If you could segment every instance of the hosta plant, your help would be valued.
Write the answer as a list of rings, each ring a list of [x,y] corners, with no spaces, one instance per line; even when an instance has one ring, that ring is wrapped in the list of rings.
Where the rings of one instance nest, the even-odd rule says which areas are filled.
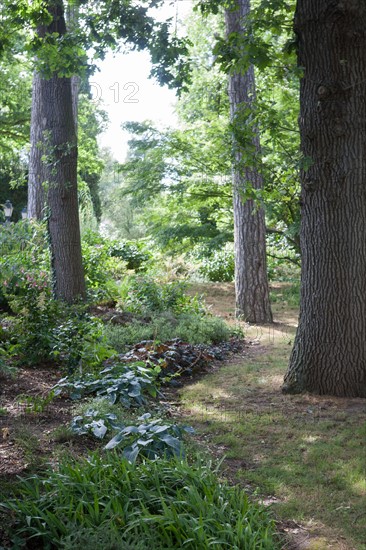
[[[98,376],[90,374],[86,375],[81,378],[70,377],[66,377],[60,380],[53,389],[56,396],[65,393],[72,399],[80,399],[81,397],[94,395],[100,397],[105,397],[112,404],[119,402],[123,405],[128,408],[132,406],[140,406],[146,403],[146,394],[156,398],[158,392],[157,377],[160,370],[159,367],[151,368],[146,368],[145,363],[141,362],[124,364],[120,362],[107,367]]]

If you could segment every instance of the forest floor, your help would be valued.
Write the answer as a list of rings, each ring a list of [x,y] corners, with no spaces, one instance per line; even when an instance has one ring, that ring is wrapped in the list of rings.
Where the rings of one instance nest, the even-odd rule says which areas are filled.
[[[235,355],[208,375],[193,383],[184,386],[180,393],[180,414],[198,430],[198,438],[217,458],[224,457],[222,468],[226,477],[253,493],[272,509],[279,522],[280,530],[288,534],[290,548],[305,549],[366,550],[366,402],[362,399],[348,399],[310,395],[290,396],[281,394],[281,388],[296,330],[298,310],[291,286],[285,283],[272,284],[272,301],[275,324],[265,326],[241,325],[247,343],[243,353]],[[220,316],[233,325],[237,324],[234,318],[234,288],[231,283],[195,285],[191,291],[205,296],[213,314]]]
[[[366,532],[365,479],[366,457],[366,400],[325,397],[282,395],[280,389],[294,337],[297,320],[297,299],[289,285],[282,283],[273,286],[272,294],[275,323],[269,326],[238,325],[234,318],[234,289],[232,284],[195,284],[190,291],[205,295],[212,313],[220,316],[245,333],[245,345],[240,353],[232,354],[228,360],[215,363],[210,372],[184,384],[178,395],[172,393],[176,416],[195,427],[197,444],[218,459],[223,458],[222,473],[229,481],[240,485],[257,499],[269,506],[278,522],[279,529],[290,543],[283,548],[300,550],[304,549],[365,550]],[[45,366],[37,369],[20,369],[14,379],[0,380],[0,496],[16,480],[16,476],[36,471],[47,463],[54,463],[65,453],[80,456],[99,445],[95,440],[71,436],[65,427],[73,416],[73,403],[67,399],[46,400],[50,390],[62,374],[56,369]],[[1,543],[1,520],[0,516],[0,547]]]

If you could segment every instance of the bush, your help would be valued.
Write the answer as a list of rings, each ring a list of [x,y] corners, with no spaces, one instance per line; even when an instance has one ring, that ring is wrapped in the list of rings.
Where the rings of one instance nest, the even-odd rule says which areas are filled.
[[[50,271],[50,261],[46,225],[35,221],[30,222],[26,221],[15,224],[3,224],[0,234],[0,306],[5,309],[13,309],[16,313],[18,308],[27,297],[28,291],[33,289],[29,283],[43,284],[47,278],[45,274]],[[30,277],[31,281],[27,279],[26,275]],[[46,286],[50,287],[50,281]]]
[[[128,241],[123,242],[113,241],[111,244],[111,257],[117,257],[122,258],[126,263],[127,269],[136,271],[141,271],[145,269],[144,265],[150,258],[150,254],[146,251],[142,245],[136,243],[126,242]]]
[[[94,299],[98,301],[106,299],[115,299],[117,295],[116,281],[124,276],[127,268],[125,263],[122,258],[112,256],[111,251],[112,246],[110,241],[104,238],[97,233],[90,230],[83,235],[82,246],[82,250],[86,283],[90,296]]]
[[[176,314],[188,312],[200,313],[204,313],[204,308],[200,298],[196,296],[192,297],[186,294],[185,295],[186,285],[183,281],[176,281],[165,283],[160,283],[147,276],[133,276],[125,279],[120,288],[121,298],[117,305],[122,309],[141,315],[146,315],[151,313],[171,311]]]
[[[230,249],[225,248],[215,251],[209,258],[204,258],[199,269],[199,273],[208,280],[214,282],[231,282],[234,278],[234,252]]]
[[[176,316],[168,312],[166,313],[152,316],[148,323],[140,320],[136,320],[125,326],[109,324],[105,328],[105,335],[110,346],[120,353],[125,352],[128,347],[144,340],[150,340],[167,341],[177,338],[192,344],[210,344],[217,343],[228,340],[232,334],[231,329],[221,319],[213,317],[203,317],[199,315],[186,313]]]
[[[95,545],[98,539],[117,546],[103,546],[103,548],[141,548],[142,543],[147,547],[163,549],[184,548],[191,550],[201,550],[209,547],[254,550],[273,550],[278,547],[274,538],[274,526],[267,513],[261,506],[250,502],[242,490],[219,481],[213,471],[200,460],[191,467],[184,461],[173,459],[131,464],[115,451],[104,455],[95,454],[86,459],[75,462],[64,460],[60,463],[57,471],[49,471],[41,476],[34,476],[18,484],[16,498],[6,501],[2,506],[9,511],[9,535],[15,547],[20,548],[29,541],[36,548],[72,548],[82,548],[90,542]]]
[[[12,319],[6,334],[6,340],[3,344],[8,353],[20,365],[35,366],[40,363],[51,361],[58,363],[70,373],[74,372],[76,368],[86,371],[92,371],[100,366],[103,361],[116,352],[109,346],[104,334],[104,326],[101,321],[89,315],[83,305],[77,306],[70,306],[52,299],[49,290],[33,282],[32,278],[27,273],[26,276],[30,287],[21,300],[17,301],[17,307],[13,306],[15,302],[11,300],[12,307],[17,310],[18,315]]]
[[[56,325],[52,331],[53,346],[50,356],[55,359],[71,374],[77,369],[88,372],[99,369],[101,363],[116,352],[109,346],[104,334],[104,326],[102,321],[92,316],[85,310],[85,306],[68,306],[64,305],[59,307],[59,317]]]

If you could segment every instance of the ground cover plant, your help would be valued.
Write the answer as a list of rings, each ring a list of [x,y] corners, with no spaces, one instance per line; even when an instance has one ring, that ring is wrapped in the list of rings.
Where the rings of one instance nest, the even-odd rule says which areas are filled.
[[[13,512],[11,535],[12,543],[21,547],[27,540],[41,548],[81,548],[90,541],[96,547],[97,540],[104,540],[107,548],[112,548],[112,541],[120,548],[134,548],[143,543],[155,548],[185,548],[193,550],[214,547],[255,550],[260,549],[272,550],[278,547],[274,534],[274,525],[262,507],[251,504],[243,491],[219,481],[208,465],[198,462],[190,465],[181,460],[169,460],[147,461],[132,465],[118,453],[112,452],[103,455],[95,454],[86,459],[76,461],[62,460],[57,469],[22,481],[17,488],[17,498],[5,502],[5,508]]]

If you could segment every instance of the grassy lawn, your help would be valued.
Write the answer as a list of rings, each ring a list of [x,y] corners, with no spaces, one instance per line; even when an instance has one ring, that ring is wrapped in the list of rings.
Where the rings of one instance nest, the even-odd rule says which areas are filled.
[[[280,390],[295,331],[296,307],[293,295],[284,284],[273,288],[275,325],[263,327],[243,326],[247,338],[252,342],[241,357],[236,356],[216,371],[180,391],[184,413],[198,428],[200,436],[212,447],[213,451],[226,457],[223,466],[226,474],[233,480],[256,491],[264,501],[270,503],[278,519],[285,521],[299,548],[326,549],[366,549],[366,483],[365,479],[366,457],[366,405],[363,399],[346,399],[305,395],[297,396],[283,396]],[[216,314],[220,308],[217,292],[225,297],[222,313],[224,317],[231,319],[229,303],[233,304],[233,289],[228,285],[214,285],[205,289],[208,303],[212,303]]]

